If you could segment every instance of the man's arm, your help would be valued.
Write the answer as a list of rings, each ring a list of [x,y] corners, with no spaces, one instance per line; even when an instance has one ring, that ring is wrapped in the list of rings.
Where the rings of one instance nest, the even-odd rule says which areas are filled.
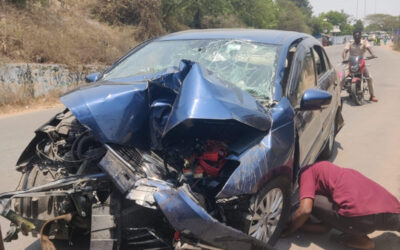
[[[377,57],[373,52],[371,48],[372,47],[367,47],[367,49],[370,54],[373,58],[377,58]]]
[[[281,236],[286,237],[298,230],[309,218],[312,211],[313,203],[313,199],[309,198],[305,198],[300,201],[300,203],[299,208],[296,210],[292,218],[292,221],[288,229],[283,232]]]
[[[345,48],[343,51],[342,56],[343,62],[346,58],[347,54],[349,50],[350,49]]]
[[[348,51],[349,52],[351,44],[350,46],[350,42],[347,42],[343,51],[342,55],[342,59],[345,60],[347,56]]]

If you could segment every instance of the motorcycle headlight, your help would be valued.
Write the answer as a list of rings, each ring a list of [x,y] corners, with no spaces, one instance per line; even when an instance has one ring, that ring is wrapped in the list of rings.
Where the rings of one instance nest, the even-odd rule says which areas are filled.
[[[353,65],[350,67],[350,71],[353,72],[358,72],[360,68],[360,66],[358,65]]]

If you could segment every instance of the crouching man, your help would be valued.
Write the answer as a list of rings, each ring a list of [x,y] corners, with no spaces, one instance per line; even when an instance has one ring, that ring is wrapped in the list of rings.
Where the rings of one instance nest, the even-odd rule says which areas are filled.
[[[315,232],[324,232],[334,228],[344,233],[340,237],[342,242],[347,246],[360,249],[371,249],[375,247],[374,242],[367,235],[377,230],[390,231],[400,231],[400,203],[397,198],[391,194],[381,186],[353,169],[341,168],[329,162],[319,162],[303,168],[300,174],[300,203],[299,208],[295,211],[288,229],[283,232],[282,237],[286,237],[300,228],[306,231]],[[311,214],[322,222],[318,224],[311,223],[309,219]]]

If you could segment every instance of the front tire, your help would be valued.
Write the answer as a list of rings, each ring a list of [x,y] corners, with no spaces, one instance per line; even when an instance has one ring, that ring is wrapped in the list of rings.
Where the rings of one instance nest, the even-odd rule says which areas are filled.
[[[352,84],[351,88],[352,96],[353,100],[355,101],[356,105],[361,106],[363,104],[364,100],[364,92],[361,88],[361,83],[357,84]]]
[[[248,218],[249,223],[247,231],[248,234],[273,246],[278,240],[281,233],[285,226],[290,214],[291,198],[290,192],[291,188],[291,183],[289,179],[285,177],[277,177],[271,181],[254,196],[250,201],[250,207],[249,205],[250,214]]]

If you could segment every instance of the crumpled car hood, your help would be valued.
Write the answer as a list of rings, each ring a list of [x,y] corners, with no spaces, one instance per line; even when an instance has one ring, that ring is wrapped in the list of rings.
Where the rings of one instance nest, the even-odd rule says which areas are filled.
[[[132,146],[157,149],[173,142],[177,137],[182,138],[186,136],[229,137],[234,138],[236,133],[250,131],[267,132],[271,126],[271,114],[256,99],[246,92],[229,83],[224,82],[198,64],[183,60],[178,70],[171,71],[170,69],[147,77],[134,77],[108,82],[102,82],[77,89],[61,97],[61,101],[69,108],[81,123],[89,127],[94,135],[103,143],[113,143]]]

